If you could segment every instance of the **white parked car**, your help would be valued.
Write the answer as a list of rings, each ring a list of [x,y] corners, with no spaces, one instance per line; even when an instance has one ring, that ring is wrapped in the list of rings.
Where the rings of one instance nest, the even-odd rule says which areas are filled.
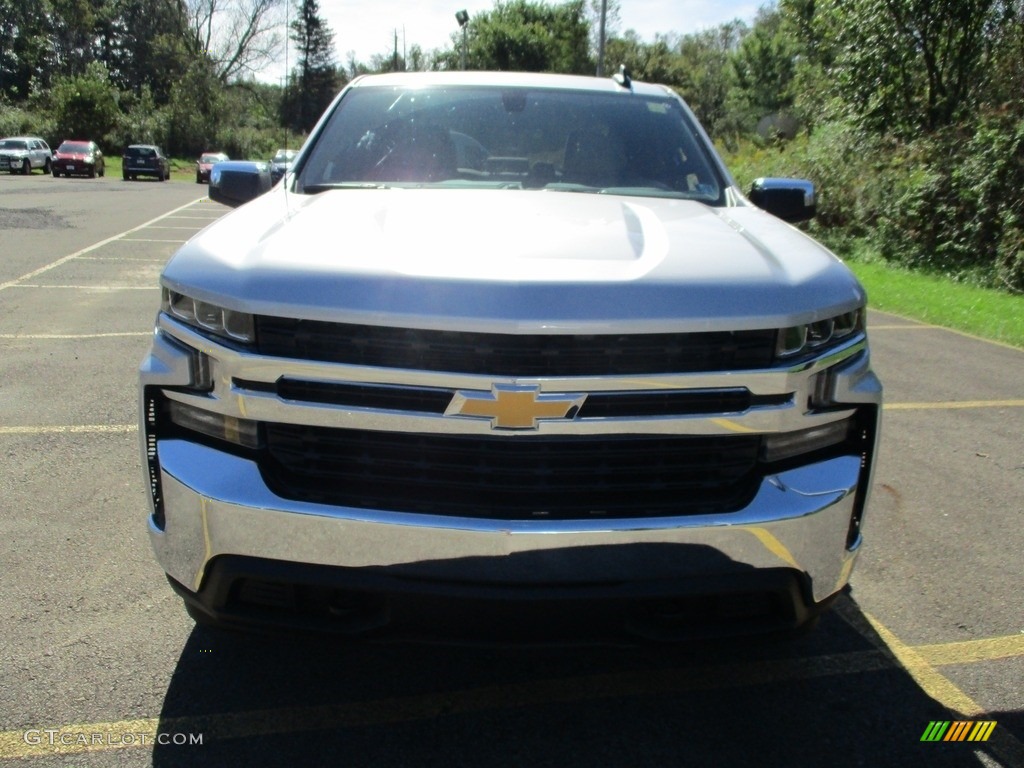
[[[787,222],[814,215],[813,186],[801,180],[761,179],[748,197],[739,191],[686,104],[668,88],[628,80],[531,74],[445,72],[367,76],[349,83],[316,126],[284,183],[270,189],[266,163],[219,163],[211,179],[210,198],[243,205],[189,241],[166,265],[152,346],[141,368],[142,449],[150,502],[148,526],[157,558],[194,618],[213,625],[319,627],[350,634],[508,633],[536,622],[541,635],[589,628],[602,635],[678,640],[695,634],[790,629],[809,622],[845,587],[859,551],[876,450],[882,389],[870,366],[863,289],[839,259]],[[468,619],[437,624],[451,606],[465,606]]]
[[[0,171],[8,171],[12,174],[17,173],[27,175],[36,169],[41,169],[48,175],[51,170],[52,151],[42,138],[26,136],[18,136],[0,139]]]

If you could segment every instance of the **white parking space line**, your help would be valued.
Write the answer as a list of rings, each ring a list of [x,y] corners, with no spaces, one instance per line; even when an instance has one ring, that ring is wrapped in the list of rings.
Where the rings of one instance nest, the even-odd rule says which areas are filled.
[[[79,340],[103,338],[132,337],[144,337],[152,335],[152,331],[146,331],[144,332],[118,332],[87,334],[0,334],[0,340]]]
[[[108,286],[86,285],[56,285],[34,284],[16,284],[8,287],[17,288],[40,289],[67,289],[85,291],[110,291],[133,290],[160,290],[160,286]]]
[[[188,240],[182,239],[157,239],[135,238],[122,238],[120,242],[140,242],[163,243],[184,243]]]
[[[53,269],[81,256],[96,250],[127,235],[144,229],[194,205],[199,200],[195,200],[152,219],[140,225],[108,238],[68,255],[12,280],[0,284],[0,291],[17,286],[23,282]]]
[[[96,262],[107,261],[123,264],[127,262],[124,256],[119,257],[97,256],[84,256],[79,258],[80,261],[98,261]],[[145,259],[134,258],[129,261],[133,264],[144,264],[148,263],[159,264],[163,264],[167,262],[166,258],[162,259],[159,258]],[[120,241],[123,242],[134,242],[132,241]]]

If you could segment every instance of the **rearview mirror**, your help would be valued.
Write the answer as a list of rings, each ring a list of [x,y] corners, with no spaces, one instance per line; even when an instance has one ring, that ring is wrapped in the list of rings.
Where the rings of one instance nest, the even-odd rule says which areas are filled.
[[[211,200],[234,207],[242,205],[267,192],[272,186],[270,167],[268,163],[251,161],[225,161],[213,164],[210,174],[209,196]]]
[[[812,182],[800,179],[780,178],[758,178],[753,183],[748,197],[752,203],[783,220],[792,223],[809,220],[815,216],[816,212],[815,190]]]

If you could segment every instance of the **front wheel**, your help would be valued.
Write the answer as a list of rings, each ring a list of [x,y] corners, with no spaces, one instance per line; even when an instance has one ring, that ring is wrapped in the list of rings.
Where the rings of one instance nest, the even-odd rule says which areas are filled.
[[[129,175],[127,172],[123,172],[123,179],[124,181],[128,181],[129,179]]]
[[[49,158],[48,157],[45,161],[44,166],[44,172],[45,174],[49,174],[51,169],[51,163]]]
[[[29,175],[31,172],[31,164],[29,160],[25,159],[22,166],[22,171],[21,171],[23,175]]]

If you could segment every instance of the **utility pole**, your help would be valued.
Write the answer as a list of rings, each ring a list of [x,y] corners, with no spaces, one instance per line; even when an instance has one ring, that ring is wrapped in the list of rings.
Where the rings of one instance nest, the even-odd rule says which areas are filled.
[[[607,0],[602,0],[599,29],[598,56],[598,61],[596,75],[603,78],[604,72],[604,63],[606,36],[606,28]]]

